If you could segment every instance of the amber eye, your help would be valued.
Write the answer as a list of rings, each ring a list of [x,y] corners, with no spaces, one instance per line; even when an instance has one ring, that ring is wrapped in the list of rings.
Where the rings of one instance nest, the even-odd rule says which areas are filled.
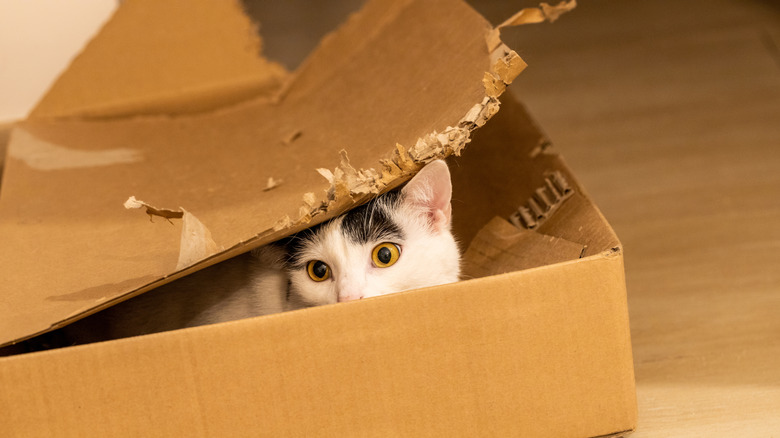
[[[381,268],[389,267],[396,263],[400,256],[400,249],[399,245],[388,242],[377,245],[372,252],[372,260],[375,266]]]
[[[316,282],[320,282],[326,280],[330,278],[331,272],[329,266],[325,263],[319,260],[314,260],[307,263],[307,271],[310,278]]]

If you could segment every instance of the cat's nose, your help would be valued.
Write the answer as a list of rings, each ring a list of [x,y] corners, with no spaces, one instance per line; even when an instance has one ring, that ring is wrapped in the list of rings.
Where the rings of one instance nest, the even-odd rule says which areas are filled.
[[[362,299],[364,295],[363,291],[365,287],[365,282],[362,278],[343,272],[337,279],[336,284],[336,288],[338,295],[338,302],[344,302]]]
[[[339,302],[343,302],[362,299],[363,298],[363,294],[361,293],[355,292],[353,293],[340,293],[338,299]]]

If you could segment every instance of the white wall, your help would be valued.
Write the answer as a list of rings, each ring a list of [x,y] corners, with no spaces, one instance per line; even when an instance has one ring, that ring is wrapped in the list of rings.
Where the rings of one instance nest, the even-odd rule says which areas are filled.
[[[0,124],[24,118],[70,61],[111,15],[118,4],[117,0],[0,0]]]

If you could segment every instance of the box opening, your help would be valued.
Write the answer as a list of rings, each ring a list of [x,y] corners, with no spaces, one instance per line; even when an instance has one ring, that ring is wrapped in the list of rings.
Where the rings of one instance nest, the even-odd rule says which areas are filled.
[[[474,279],[569,261],[617,249],[620,245],[614,233],[560,159],[549,146],[549,142],[519,102],[508,93],[501,100],[502,110],[475,137],[462,156],[448,159],[453,181],[453,231],[460,244],[463,257],[463,279]],[[569,193],[533,230],[516,226],[528,224],[520,223],[512,224],[509,218],[530,201],[544,204],[537,195],[540,189],[550,186],[550,174],[564,179]],[[15,354],[69,346],[70,340],[60,329],[1,350],[0,354]],[[89,317],[74,324],[89,327]]]

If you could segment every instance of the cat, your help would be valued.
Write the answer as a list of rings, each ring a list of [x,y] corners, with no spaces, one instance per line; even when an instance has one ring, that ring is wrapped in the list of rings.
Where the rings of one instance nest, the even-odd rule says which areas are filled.
[[[402,189],[386,193],[331,220],[270,245],[215,265],[124,302],[64,328],[69,344],[92,342],[209,324],[315,306],[355,300],[423,287],[455,282],[460,276],[460,251],[451,230],[451,184],[449,171],[444,161],[436,160],[423,167]]]

